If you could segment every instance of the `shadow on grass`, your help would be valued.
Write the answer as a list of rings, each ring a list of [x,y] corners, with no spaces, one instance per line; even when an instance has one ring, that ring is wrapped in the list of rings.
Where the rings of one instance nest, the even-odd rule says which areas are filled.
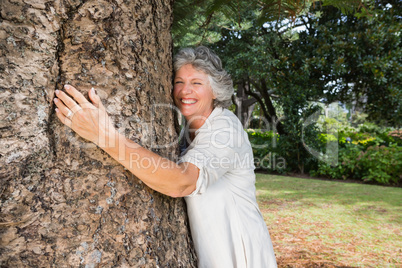
[[[360,203],[358,204],[365,206],[369,209],[376,209],[375,204],[386,204],[398,208],[402,207],[402,188],[389,187],[356,183],[345,183],[334,181],[330,181],[281,176],[265,174],[257,174],[256,188],[260,191],[270,191],[269,196],[282,199],[291,200],[315,200],[314,203],[318,199],[326,203],[336,203],[344,205]],[[383,212],[380,208],[379,213]]]

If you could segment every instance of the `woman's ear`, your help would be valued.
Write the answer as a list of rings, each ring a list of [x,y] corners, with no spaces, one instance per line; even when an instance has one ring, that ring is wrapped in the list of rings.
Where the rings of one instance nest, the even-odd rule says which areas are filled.
[[[212,99],[215,100],[216,98],[216,97],[211,85],[210,80],[208,81],[209,85],[208,85],[212,93],[213,97]]]

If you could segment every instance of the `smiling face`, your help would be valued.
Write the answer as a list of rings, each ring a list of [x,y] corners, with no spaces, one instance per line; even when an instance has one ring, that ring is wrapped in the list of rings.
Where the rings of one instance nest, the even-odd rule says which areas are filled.
[[[194,128],[199,128],[204,123],[206,118],[210,115],[213,109],[213,100],[215,99],[209,81],[208,75],[201,71],[196,70],[191,64],[186,64],[179,69],[176,73],[174,81],[174,90],[173,94],[175,103],[187,120],[192,123]]]

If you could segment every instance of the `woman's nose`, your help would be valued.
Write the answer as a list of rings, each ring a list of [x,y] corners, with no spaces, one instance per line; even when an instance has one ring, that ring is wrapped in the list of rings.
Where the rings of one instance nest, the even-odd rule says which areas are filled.
[[[189,83],[185,83],[183,87],[183,92],[187,94],[193,93],[192,92],[192,85]]]

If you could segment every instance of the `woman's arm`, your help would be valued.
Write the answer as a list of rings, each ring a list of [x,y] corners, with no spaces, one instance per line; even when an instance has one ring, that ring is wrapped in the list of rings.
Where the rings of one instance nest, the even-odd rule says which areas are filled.
[[[166,195],[174,197],[180,197],[188,195],[196,189],[196,184],[198,176],[199,170],[196,166],[190,163],[177,164],[150,151],[142,147],[138,144],[126,138],[115,129],[98,95],[91,89],[88,94],[92,104],[79,92],[74,87],[65,85],[66,92],[70,95],[60,91],[56,91],[57,98],[53,99],[56,105],[56,113],[61,122],[72,129],[80,136],[96,144],[151,188]]]

